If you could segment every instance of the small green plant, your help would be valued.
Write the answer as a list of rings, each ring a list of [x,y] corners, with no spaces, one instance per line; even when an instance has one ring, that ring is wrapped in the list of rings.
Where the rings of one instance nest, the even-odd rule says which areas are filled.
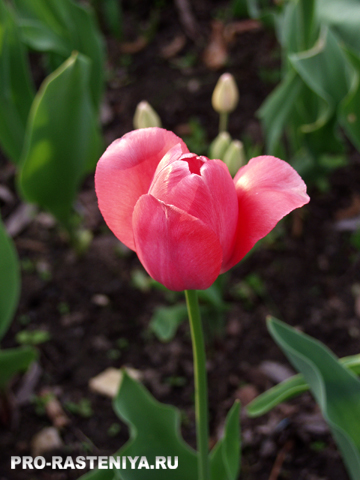
[[[57,306],[57,308],[58,312],[62,315],[65,315],[70,313],[70,308],[67,302],[63,301],[64,302],[60,302]]]
[[[64,407],[70,412],[75,415],[82,416],[80,417],[86,418],[90,418],[94,413],[91,405],[91,401],[87,398],[83,398],[77,403],[70,401],[65,402]]]
[[[16,340],[19,344],[24,345],[35,346],[46,342],[51,339],[50,333],[46,330],[42,330],[36,329],[38,330],[23,330],[17,333]]]
[[[108,436],[112,437],[116,437],[119,433],[121,431],[121,427],[119,423],[115,422],[109,427],[107,432]]]
[[[48,403],[52,400],[53,400],[54,396],[52,393],[49,392],[44,395],[34,395],[31,400],[37,415],[42,416],[46,414],[46,407]]]

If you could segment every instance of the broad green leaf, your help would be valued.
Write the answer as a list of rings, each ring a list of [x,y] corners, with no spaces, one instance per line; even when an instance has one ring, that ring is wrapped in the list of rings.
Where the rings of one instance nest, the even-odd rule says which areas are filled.
[[[334,110],[336,105],[345,97],[348,91],[350,79],[353,71],[343,51],[340,47],[337,40],[328,28],[323,27],[321,31],[318,41],[312,49],[300,53],[290,54],[289,59],[294,68],[309,87],[311,89],[328,104],[329,113],[326,116],[330,116]]]
[[[172,406],[162,404],[154,399],[142,385],[129,377],[127,373],[123,370],[123,376],[117,397],[114,401],[114,409],[118,416],[129,426],[130,434],[130,439],[114,456],[146,457],[150,465],[155,465],[155,456],[178,457],[178,468],[173,470],[151,469],[128,469],[116,470],[112,477],[111,471],[97,471],[84,476],[82,480],[110,480],[114,479],[129,480],[138,480],[140,476],[142,480],[197,480],[197,453],[185,443],[180,434],[180,411]]]
[[[40,21],[35,19],[24,19],[20,24],[22,33],[28,45],[34,50],[42,52],[54,52],[66,58],[71,48],[71,44],[69,40],[57,34],[54,30],[50,29],[47,25]]]
[[[35,94],[31,79],[30,72],[27,62],[26,51],[21,42],[20,32],[16,24],[12,10],[6,6],[5,2],[0,2],[0,143],[2,148],[8,157],[15,163],[19,162],[24,139],[26,122],[31,105]]]
[[[75,197],[81,181],[86,173],[94,166],[100,153],[101,145],[99,129],[91,102],[88,85],[90,72],[90,62],[83,55],[74,53],[63,65],[46,79],[40,89],[35,99],[30,113],[26,136],[26,140],[19,180],[20,188],[26,200],[38,204],[52,213],[61,222],[67,225]]]
[[[333,353],[320,342],[300,332],[273,318],[268,318],[268,330],[295,368],[302,373],[322,411],[324,417],[332,431],[352,480],[358,480],[360,469],[360,381],[356,376],[340,363]]]
[[[12,0],[15,7],[25,42],[31,47],[40,51],[60,54],[64,60],[70,56],[73,51],[78,51],[91,59],[90,86],[92,100],[96,109],[98,109],[103,90],[104,70],[104,52],[102,39],[90,9],[71,0]]]
[[[9,380],[16,374],[22,371],[27,370],[31,363],[37,359],[38,355],[37,351],[31,347],[19,347],[19,348],[0,350],[0,391],[4,390]]]
[[[288,122],[293,110],[295,106],[295,103],[301,93],[302,86],[303,82],[299,76],[294,70],[290,70],[284,79],[267,98],[258,112],[259,116],[261,119],[265,130],[267,142],[267,149],[270,154],[274,153],[278,144],[286,124]]]
[[[359,33],[360,17],[360,4],[358,0],[317,0],[317,14],[321,22],[331,27],[332,30],[348,45],[360,54],[360,37]]]
[[[176,305],[168,307],[161,307],[157,308],[152,317],[150,323],[150,329],[154,332],[158,339],[164,342],[168,342],[173,339],[176,333],[178,327],[187,317],[187,309],[186,305]]]
[[[240,403],[237,401],[230,410],[227,416],[223,438],[218,442],[212,451],[210,457],[211,480],[237,480],[240,468],[241,453],[240,436],[240,425],[239,421],[240,407]]]
[[[310,389],[304,378],[301,374],[293,376],[270,389],[258,396],[249,404],[246,407],[247,414],[251,417],[257,417],[266,413],[279,404],[288,400]],[[360,355],[353,355],[355,356],[345,357],[339,360],[343,365],[354,373],[360,376]]]
[[[119,391],[114,403],[114,408],[119,418],[129,426],[130,440],[112,456],[146,457],[150,465],[155,465],[155,456],[165,456],[178,457],[178,468],[173,470],[151,469],[141,469],[97,470],[84,475],[80,480],[137,480],[141,477],[141,480],[198,480],[197,463],[197,453],[187,445],[181,437],[180,430],[180,411],[172,406],[162,404],[155,400],[144,387],[123,371],[123,376]],[[210,462],[211,480],[236,480],[240,466],[240,439],[239,414],[240,404],[236,402],[228,414],[225,426],[224,436],[214,448],[210,455]]]
[[[288,3],[281,18],[280,31],[280,42],[286,50],[286,54],[299,52],[310,49],[315,42],[319,31],[319,24],[314,14],[316,0],[296,0]]]
[[[20,291],[20,269],[17,254],[12,241],[9,237],[8,237],[0,217],[0,341],[6,332],[13,317],[14,312],[17,307]]]
[[[121,455],[140,456],[146,456],[150,464],[155,464],[155,456],[178,456],[178,468],[170,473],[169,470],[128,470],[118,471],[118,478],[125,480],[137,480],[140,473],[142,480],[170,480],[197,479],[197,454],[183,440],[180,435],[180,412],[172,406],[161,404],[152,397],[143,386],[131,378],[124,371],[122,383],[114,403],[114,408],[118,416],[130,427],[130,439],[121,450]]]

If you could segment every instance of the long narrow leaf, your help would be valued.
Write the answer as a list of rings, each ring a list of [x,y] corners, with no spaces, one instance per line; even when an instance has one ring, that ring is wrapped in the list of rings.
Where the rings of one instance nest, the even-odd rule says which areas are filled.
[[[223,437],[218,442],[212,451],[210,456],[211,476],[211,480],[236,480],[238,476],[240,468],[240,458],[241,454],[240,437],[240,426],[239,421],[240,403],[236,401],[227,416]]]
[[[287,379],[258,396],[249,404],[246,407],[247,414],[251,417],[257,417],[266,413],[279,404],[288,400],[304,392],[309,390],[309,386],[306,382],[302,374],[298,374]],[[355,356],[345,357],[339,360],[344,366],[356,374],[360,376],[360,355],[353,355]]]
[[[26,123],[31,104],[35,94],[31,79],[30,72],[27,62],[26,51],[21,42],[20,32],[17,26],[11,9],[7,7],[4,2],[0,2],[0,143],[2,148],[6,154],[14,163],[18,163],[20,158],[24,139]]]
[[[18,303],[20,288],[20,271],[18,259],[16,251],[11,240],[6,233],[4,226],[0,217],[0,341],[6,332],[9,326]]]

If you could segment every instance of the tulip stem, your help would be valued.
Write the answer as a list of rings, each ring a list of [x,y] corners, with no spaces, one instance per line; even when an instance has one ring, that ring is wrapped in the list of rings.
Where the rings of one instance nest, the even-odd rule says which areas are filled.
[[[196,429],[198,454],[198,480],[209,480],[209,464],[208,447],[209,439],[208,412],[207,378],[206,371],[206,361],[204,340],[199,307],[197,294],[196,290],[186,290],[185,294],[190,324],[194,363],[195,399]]]
[[[219,133],[221,133],[227,131],[228,122],[228,118],[229,116],[228,112],[222,112],[220,113],[219,124]]]

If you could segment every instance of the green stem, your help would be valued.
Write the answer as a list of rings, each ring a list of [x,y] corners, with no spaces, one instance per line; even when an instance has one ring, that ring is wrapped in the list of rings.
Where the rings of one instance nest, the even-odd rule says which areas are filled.
[[[229,114],[226,112],[222,112],[220,113],[219,126],[219,133],[227,131],[228,119]]]
[[[207,382],[205,347],[201,319],[196,290],[186,290],[185,293],[189,317],[191,333],[194,362],[195,400],[196,426],[198,455],[198,480],[209,480],[209,469],[208,444],[209,440],[208,411]]]

